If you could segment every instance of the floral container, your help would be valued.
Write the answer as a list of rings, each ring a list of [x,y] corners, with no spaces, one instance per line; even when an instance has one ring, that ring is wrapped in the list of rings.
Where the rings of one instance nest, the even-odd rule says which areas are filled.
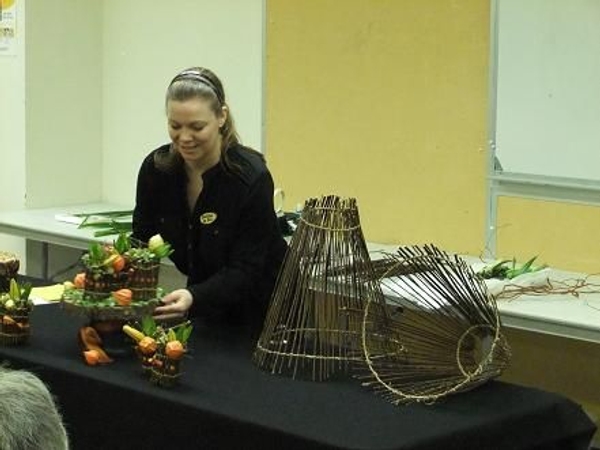
[[[14,345],[20,345],[25,343],[29,340],[30,332],[30,325],[29,320],[30,312],[30,308],[20,308],[10,311],[0,311],[0,344],[9,346]]]
[[[160,262],[157,258],[149,261],[131,261],[131,267],[129,273],[129,277],[128,284],[133,293],[133,298],[137,300],[149,300],[156,297],[159,278],[160,266]]]
[[[159,351],[153,356],[152,362],[150,364],[150,382],[161,387],[172,387],[177,384],[181,375],[181,360],[175,360],[168,358],[165,354]]]
[[[144,316],[141,323],[123,326],[123,331],[136,342],[135,350],[141,362],[142,372],[147,375],[150,382],[161,387],[171,387],[177,384],[182,373],[181,368],[183,358],[187,352],[187,342],[191,334],[193,326],[189,320],[168,328],[156,323],[152,316]]]
[[[8,292],[0,295],[0,345],[19,345],[27,342],[30,334],[30,324],[29,319],[33,304],[29,297],[31,289],[31,284],[26,284],[21,287],[15,279],[11,279]]]
[[[85,273],[85,283],[84,288],[86,296],[92,299],[100,300],[105,298],[113,292],[126,287],[128,282],[128,274],[124,272],[101,271],[96,269],[86,268]]]

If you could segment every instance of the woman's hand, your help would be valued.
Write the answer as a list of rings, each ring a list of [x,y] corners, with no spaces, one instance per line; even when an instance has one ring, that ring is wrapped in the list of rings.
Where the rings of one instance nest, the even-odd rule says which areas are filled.
[[[153,314],[155,319],[162,320],[175,319],[179,319],[184,317],[194,301],[192,295],[187,289],[178,289],[166,295],[161,300],[163,305],[156,308],[155,309]]]

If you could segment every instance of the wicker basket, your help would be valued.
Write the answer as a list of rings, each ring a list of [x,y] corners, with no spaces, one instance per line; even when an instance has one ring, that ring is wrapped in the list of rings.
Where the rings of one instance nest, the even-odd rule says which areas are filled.
[[[25,344],[28,340],[30,335],[30,322],[29,324],[30,309],[16,309],[9,312],[4,311],[0,311],[0,345],[8,345],[8,346]]]
[[[175,360],[169,359],[162,353],[158,352],[152,357],[156,361],[160,361],[159,365],[151,365],[149,372],[150,376],[149,379],[151,383],[161,387],[171,387],[177,384],[181,375],[181,360]]]
[[[104,272],[106,273],[86,269],[85,274],[85,294],[90,298],[100,300],[105,298],[111,294],[111,292],[127,287],[128,279],[128,274],[124,272],[114,273]]]
[[[156,297],[159,278],[160,264],[158,260],[154,261],[131,261],[131,269],[129,273],[128,287],[130,288],[133,294],[133,298],[137,300],[148,300]]]

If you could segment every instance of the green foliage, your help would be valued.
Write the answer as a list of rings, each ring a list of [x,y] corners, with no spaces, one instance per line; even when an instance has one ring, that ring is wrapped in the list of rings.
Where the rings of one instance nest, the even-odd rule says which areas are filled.
[[[1,295],[0,298],[0,306],[4,309],[17,309],[32,308],[33,303],[29,297],[32,289],[31,283],[25,283],[21,286],[13,277],[10,282],[9,292]]]
[[[100,212],[84,214],[80,214],[77,216],[84,218],[78,228],[93,228],[97,230],[93,233],[95,237],[103,237],[113,235],[130,234],[132,230],[132,221],[131,217],[133,212],[132,210],[126,210],[122,211],[116,211]]]
[[[117,238],[114,242],[114,247],[116,251],[120,254],[123,254],[127,252],[131,247],[131,242],[129,236],[125,233],[121,233],[120,232]]]
[[[512,279],[523,274],[536,272],[547,267],[547,265],[533,266],[534,261],[538,258],[535,256],[525,263],[521,265],[517,264],[516,259],[508,260],[502,260],[490,265],[487,265],[476,273],[477,276],[482,279]]]
[[[178,340],[185,345],[191,335],[193,328],[191,321],[188,320],[169,328],[165,328],[157,324],[155,320],[152,316],[145,316],[141,319],[141,323],[135,326],[135,328],[139,329],[144,335],[152,337],[158,341],[164,343],[175,340]]]
[[[155,336],[157,328],[157,324],[152,316],[145,316],[142,318],[141,325],[141,331],[147,336]]]

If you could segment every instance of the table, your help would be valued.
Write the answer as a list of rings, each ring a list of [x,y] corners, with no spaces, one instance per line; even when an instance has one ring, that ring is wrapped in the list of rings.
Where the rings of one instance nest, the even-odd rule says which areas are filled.
[[[57,220],[55,216],[70,214],[130,210],[130,207],[108,203],[92,203],[80,205],[60,206],[49,208],[16,210],[0,212],[0,232],[40,242],[42,246],[42,277],[48,278],[48,245],[50,244],[85,250],[89,248],[90,241],[102,241],[107,238],[94,238],[95,229],[90,228],[80,228],[75,224]]]
[[[557,295],[552,294],[540,296],[523,295],[511,300],[498,300],[497,304],[504,325],[513,328],[597,343],[600,343],[600,293],[584,293],[577,296],[563,294]],[[567,280],[582,279],[586,275],[558,270],[550,270],[549,278],[552,282]],[[588,277],[588,281],[600,287],[600,276]],[[600,288],[592,288],[596,291]]]
[[[126,210],[133,209],[126,206],[107,203],[92,203],[81,205],[62,206],[39,209],[29,209],[0,212],[0,233],[8,234],[42,242],[46,244],[60,245],[84,250],[88,248],[90,242],[102,240],[93,236],[95,230],[91,228],[78,228],[76,224],[56,220],[57,215],[62,215],[82,213],[89,213],[105,211]]]
[[[583,294],[578,298],[562,295],[550,295],[546,297],[523,296],[515,300],[498,302],[498,309],[505,326],[540,333],[600,343],[600,294]],[[0,212],[0,232],[19,236],[42,242],[42,277],[48,278],[48,244],[54,244],[81,249],[87,249],[91,241],[100,239],[94,238],[92,229],[80,229],[75,225],[57,221],[55,215],[67,213],[84,213],[115,210],[126,210],[130,207],[108,203],[94,203],[82,205],[60,206],[50,208]],[[398,246],[386,244],[368,243],[369,250],[375,259],[380,252],[394,253]],[[552,270],[552,277],[558,279],[583,277],[583,274]],[[478,258],[465,256],[468,263],[481,262]],[[164,259],[164,264],[171,265],[171,261]],[[600,277],[596,277],[597,281],[600,285]]]
[[[30,344],[23,347],[0,347],[0,360],[6,359],[14,366],[33,370],[46,381],[60,403],[74,449],[272,449],[335,449],[492,450],[511,449],[566,450],[587,449],[596,427],[578,405],[559,395],[496,381],[492,381],[472,391],[448,398],[433,406],[422,405],[394,406],[361,386],[359,382],[348,378],[320,383],[294,380],[265,372],[255,367],[250,358],[254,345],[239,329],[212,330],[196,328],[191,342],[192,356],[184,361],[184,374],[179,386],[169,390],[157,387],[145,381],[133,353],[120,356],[111,366],[89,367],[83,364],[75,335],[84,320],[69,315],[57,305],[36,306],[31,319],[32,333]]]

